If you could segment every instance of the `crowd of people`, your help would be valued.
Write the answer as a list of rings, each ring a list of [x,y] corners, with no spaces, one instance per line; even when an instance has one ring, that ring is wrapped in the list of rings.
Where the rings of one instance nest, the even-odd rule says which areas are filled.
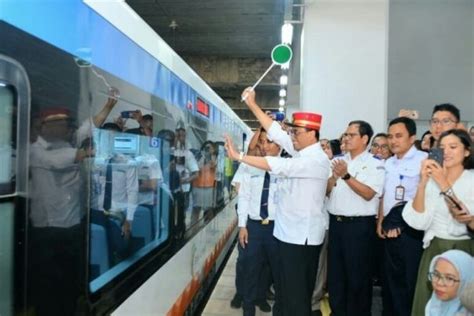
[[[340,139],[320,139],[321,115],[308,112],[294,112],[292,122],[276,122],[260,108],[255,99],[255,92],[248,87],[243,93],[243,99],[261,124],[245,153],[236,150],[230,138],[225,139],[229,158],[241,163],[233,181],[239,191],[238,207],[239,249],[236,272],[236,294],[231,303],[232,308],[243,308],[243,315],[255,315],[257,306],[263,311],[270,312],[268,297],[274,298],[273,315],[320,315],[319,303],[323,297],[328,297],[332,315],[371,315],[373,283],[382,286],[383,315],[471,315],[474,311],[474,170],[474,126],[468,132],[462,123],[459,109],[451,103],[436,105],[433,109],[429,130],[418,141],[416,120],[411,111],[402,111],[398,117],[390,121],[386,131],[375,134],[370,124],[363,120],[350,121]]]

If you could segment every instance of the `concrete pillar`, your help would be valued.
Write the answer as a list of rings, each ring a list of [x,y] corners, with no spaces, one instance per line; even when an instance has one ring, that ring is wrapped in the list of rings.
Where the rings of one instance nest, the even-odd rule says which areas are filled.
[[[368,121],[376,132],[385,130],[387,97],[386,87],[387,51],[388,0],[348,1],[330,1],[316,0],[310,2],[305,9],[304,24],[302,39],[302,53],[301,110],[320,112],[323,116],[321,136],[325,138],[338,138],[345,129],[350,120],[361,119]]]

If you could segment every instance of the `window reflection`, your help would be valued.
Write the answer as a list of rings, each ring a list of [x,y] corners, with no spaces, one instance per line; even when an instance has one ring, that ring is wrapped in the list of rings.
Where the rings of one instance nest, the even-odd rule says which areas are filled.
[[[191,219],[191,223],[196,222],[200,217],[202,210],[204,215],[208,219],[212,217],[214,208],[216,207],[216,179],[217,157],[217,149],[216,144],[208,140],[203,143],[199,152],[198,153],[198,162],[199,170],[198,175],[193,182],[193,209]]]
[[[162,162],[169,162],[169,157],[166,153],[168,145],[162,139],[148,137],[138,130],[128,130],[122,133],[122,128],[117,123],[107,123],[94,132],[95,156],[91,159],[90,190],[91,253],[90,258],[90,269],[91,289],[96,290],[109,281],[139,258],[166,240],[168,236],[169,213],[172,207],[171,192],[162,172]]]
[[[37,137],[30,147],[30,194],[31,200],[29,214],[29,218],[31,226],[29,230],[29,263],[31,286],[28,290],[37,315],[70,315],[74,313],[83,275],[83,253],[81,249],[84,231],[83,227],[85,215],[82,194],[85,182],[81,174],[81,166],[86,156],[90,154],[85,149],[76,147],[76,144],[82,144],[89,135],[90,121],[85,121],[78,130],[69,110],[65,108],[44,108],[39,115],[40,122]]]

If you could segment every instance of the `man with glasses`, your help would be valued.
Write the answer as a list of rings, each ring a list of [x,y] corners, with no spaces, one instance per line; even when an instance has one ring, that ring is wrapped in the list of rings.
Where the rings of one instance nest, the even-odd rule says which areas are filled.
[[[376,157],[382,160],[385,160],[389,158],[392,154],[389,148],[387,137],[387,134],[383,133],[379,133],[374,136],[371,146],[370,153],[371,153]]]
[[[432,117],[430,121],[430,129],[432,136],[435,140],[435,146],[437,146],[437,142],[441,134],[446,131],[457,128],[464,128],[463,124],[460,121],[460,112],[458,108],[454,105],[449,103],[441,104],[435,106],[433,110]]]
[[[371,125],[364,121],[351,121],[342,137],[347,152],[343,159],[334,159],[332,163],[333,174],[328,182],[328,191],[329,195],[328,210],[330,214],[328,260],[328,286],[330,306],[334,316],[345,315],[370,315],[371,311],[372,285],[372,253],[374,249],[376,217],[379,203],[379,197],[382,193],[384,180],[384,167],[382,161],[373,157],[367,150],[373,131]]]
[[[314,113],[293,113],[293,122],[286,124],[291,127],[289,134],[284,131],[279,124],[265,114],[255,100],[255,93],[252,88],[247,88],[242,95],[247,105],[257,118],[262,126],[268,133],[268,137],[291,154],[292,158],[247,156],[235,151],[231,140],[227,137],[226,148],[230,158],[267,171],[272,174],[277,176],[277,191],[275,195],[278,199],[276,204],[274,235],[277,240],[278,254],[280,261],[279,277],[280,281],[282,309],[282,315],[311,316],[311,298],[315,283],[320,249],[323,242],[325,230],[325,217],[323,211],[323,205],[327,182],[330,172],[330,161],[319,145],[319,131],[321,123],[321,115]]]
[[[423,251],[422,242],[423,233],[407,226],[401,216],[401,212],[406,202],[415,196],[420,178],[421,163],[427,156],[427,152],[419,151],[414,145],[416,138],[416,124],[412,119],[405,117],[399,117],[389,122],[388,135],[388,143],[394,155],[385,162],[385,175],[384,194],[377,224],[377,234],[384,242],[384,256],[383,273],[384,279],[383,304],[384,312],[390,315],[410,315],[420,260]]]

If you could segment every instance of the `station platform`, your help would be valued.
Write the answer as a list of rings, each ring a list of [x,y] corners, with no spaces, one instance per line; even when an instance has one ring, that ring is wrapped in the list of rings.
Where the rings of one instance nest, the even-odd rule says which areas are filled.
[[[238,255],[237,246],[234,246],[232,253],[205,307],[201,316],[242,316],[242,309],[235,309],[230,307],[230,302],[234,296],[235,292],[235,276],[236,262]],[[378,286],[374,286],[373,290],[372,311],[372,316],[378,316],[382,315],[382,307],[381,288]],[[322,302],[320,315],[326,316],[330,316],[329,302],[328,302],[327,298]],[[256,311],[256,316],[272,315],[272,312],[266,313],[260,311],[257,306]],[[274,301],[267,301],[272,305]]]
[[[237,244],[236,244],[228,261],[212,293],[203,311],[202,316],[242,316],[242,308],[237,309],[231,308],[230,303],[236,292],[235,285],[235,275],[236,263],[238,255]],[[262,312],[256,307],[256,316],[272,315],[272,312],[266,313]],[[274,302],[270,301],[268,302],[271,304]]]

